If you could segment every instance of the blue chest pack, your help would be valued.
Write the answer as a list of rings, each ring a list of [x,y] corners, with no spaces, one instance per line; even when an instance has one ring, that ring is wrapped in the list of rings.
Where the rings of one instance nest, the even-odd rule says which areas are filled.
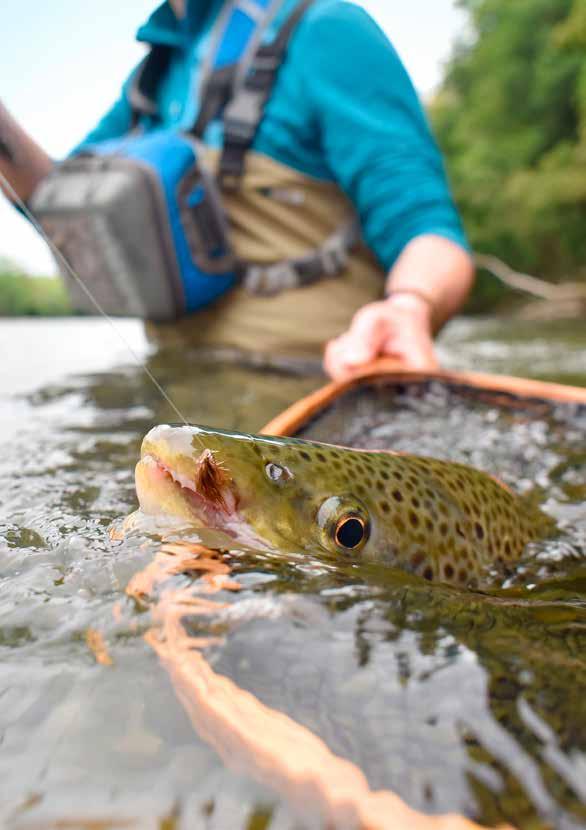
[[[140,126],[146,116],[156,123],[155,91],[157,82],[164,74],[171,50],[155,46],[136,72],[130,95],[136,127],[126,138],[101,144],[60,164],[38,188],[30,206],[49,236],[106,313],[169,321],[209,305],[239,283],[254,293],[268,294],[303,285],[340,272],[355,238],[354,228],[343,228],[318,249],[299,259],[266,265],[238,262],[231,247],[229,223],[222,205],[222,191],[237,189],[243,175],[246,155],[253,142],[294,29],[313,0],[301,0],[270,43],[263,38],[282,0],[229,0],[222,11],[212,34],[212,49],[202,78],[198,120],[190,132],[162,129],[145,132]],[[217,171],[212,174],[202,162],[202,138],[208,125],[221,118],[224,138]],[[75,307],[86,311],[95,309],[66,269],[61,268]]]

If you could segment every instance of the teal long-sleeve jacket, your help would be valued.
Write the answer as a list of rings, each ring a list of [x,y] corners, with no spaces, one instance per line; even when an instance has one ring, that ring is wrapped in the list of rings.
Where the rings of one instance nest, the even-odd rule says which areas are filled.
[[[315,0],[296,30],[254,143],[253,149],[318,180],[337,182],[353,203],[359,215],[365,241],[388,271],[407,244],[416,237],[427,233],[442,236],[466,248],[466,238],[448,186],[442,160],[413,85],[392,44],[365,10],[346,0]],[[170,127],[185,128],[193,124],[197,114],[197,90],[201,64],[209,43],[211,28],[225,0],[188,0],[186,17],[179,22],[166,1],[138,31],[137,39],[148,44],[164,44],[172,47],[172,59],[157,89],[158,116],[144,121],[144,128]],[[75,150],[99,141],[119,137],[130,129],[132,116],[128,95],[131,74],[117,102]],[[298,0],[285,0],[269,38],[292,10]],[[221,131],[217,125],[209,130],[205,140],[214,145],[221,144]]]

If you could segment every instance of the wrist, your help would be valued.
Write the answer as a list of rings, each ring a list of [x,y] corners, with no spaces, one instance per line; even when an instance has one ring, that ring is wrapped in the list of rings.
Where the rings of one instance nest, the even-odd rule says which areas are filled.
[[[400,309],[410,314],[419,322],[433,331],[435,314],[435,306],[433,300],[424,293],[416,289],[395,289],[391,288],[386,292],[385,303],[390,307],[396,309]]]

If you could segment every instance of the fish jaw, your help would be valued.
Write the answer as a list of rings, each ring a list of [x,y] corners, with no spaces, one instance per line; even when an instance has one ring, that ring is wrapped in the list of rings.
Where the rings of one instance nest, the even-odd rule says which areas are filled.
[[[258,491],[258,483],[238,468],[238,455],[250,450],[251,436],[236,434],[194,426],[169,426],[164,424],[151,429],[142,442],[141,457],[135,470],[136,491],[142,512],[150,515],[183,519],[194,525],[223,531],[238,543],[257,550],[274,552],[275,548],[264,534],[258,532],[247,512]]]
[[[135,471],[136,491],[142,513],[159,516],[165,515],[186,520],[207,527],[222,530],[240,542],[262,548],[267,548],[249,526],[239,510],[241,500],[236,487],[230,476],[211,449],[203,447],[195,449],[193,445],[193,431],[187,428],[183,433],[181,428],[162,425],[151,430],[144,439],[140,458]]]
[[[236,515],[236,501],[231,489],[225,488],[217,499],[207,498],[197,490],[195,481],[191,482],[175,472],[156,456],[144,455],[137,464],[135,472],[136,490],[140,506],[144,513],[156,515],[163,513],[187,519],[193,519],[203,522],[207,525],[211,523],[223,523]]]

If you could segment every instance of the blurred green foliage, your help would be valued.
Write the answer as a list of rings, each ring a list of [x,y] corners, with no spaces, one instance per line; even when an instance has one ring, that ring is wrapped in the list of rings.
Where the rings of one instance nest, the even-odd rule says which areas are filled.
[[[30,276],[17,265],[6,260],[0,258],[0,316],[15,316],[44,315],[49,316],[70,315],[72,312],[65,288],[60,277],[40,277]]]
[[[586,1],[582,0],[459,0],[459,5],[469,13],[470,29],[458,44],[447,69],[445,81],[431,107],[432,121],[444,153],[455,193],[473,246],[482,252],[495,254],[518,269],[530,270],[552,279],[586,279]]]

